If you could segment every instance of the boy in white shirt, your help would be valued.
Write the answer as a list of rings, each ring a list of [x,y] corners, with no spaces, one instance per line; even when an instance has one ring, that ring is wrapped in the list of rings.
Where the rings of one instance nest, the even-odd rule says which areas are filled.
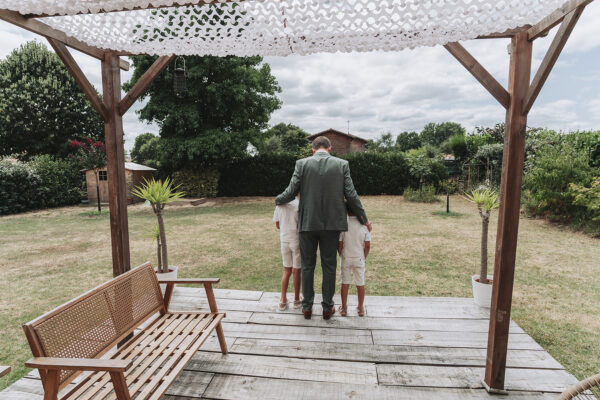
[[[347,206],[348,218],[348,232],[341,232],[338,245],[338,251],[341,256],[341,291],[342,305],[340,309],[340,313],[343,317],[347,315],[347,299],[352,273],[354,277],[354,282],[357,288],[358,300],[357,312],[360,317],[364,317],[364,311],[365,283],[364,279],[365,267],[365,262],[370,250],[371,236],[366,226],[360,223],[357,217],[352,214],[351,210]]]
[[[279,306],[280,311],[286,310],[288,306],[287,293],[290,277],[293,273],[294,299],[294,308],[301,308],[300,292],[301,282],[301,260],[299,244],[298,227],[298,209],[299,201],[297,198],[286,204],[276,206],[273,218],[277,228],[280,232],[281,249],[284,269],[281,284],[281,296]]]

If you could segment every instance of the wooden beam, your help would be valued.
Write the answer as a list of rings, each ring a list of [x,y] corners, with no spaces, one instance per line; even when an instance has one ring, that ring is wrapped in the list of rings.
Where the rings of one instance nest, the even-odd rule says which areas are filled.
[[[494,272],[486,364],[484,383],[490,392],[503,392],[504,383],[512,299],[520,210],[521,187],[524,161],[527,115],[522,113],[524,100],[529,86],[532,52],[532,42],[528,40],[527,32],[519,33],[512,39],[509,76],[510,105],[506,115],[506,129],[502,167],[499,214],[498,218]]]
[[[108,113],[96,90],[87,78],[74,59],[69,51],[63,43],[51,38],[47,38],[47,39],[57,54],[61,59],[70,73],[78,84],[92,105],[100,115],[104,121],[108,121]]]
[[[546,81],[566,43],[570,35],[578,21],[585,6],[580,6],[567,15],[563,21],[540,66],[534,78],[529,87],[523,108],[523,113],[527,114],[533,105]]]
[[[105,57],[101,64],[102,68],[103,100],[109,117],[105,124],[105,137],[106,143],[108,187],[113,267],[113,275],[117,276],[130,270],[130,254],[127,209],[127,199],[125,173],[125,164],[123,130],[123,121],[118,109],[121,96],[121,86],[118,56],[111,52],[106,52]]]
[[[162,72],[175,56],[171,55],[172,56],[164,56],[158,57],[148,69],[128,92],[120,102],[119,107],[119,111],[120,115],[123,115],[147,88],[158,75]]]
[[[509,93],[464,47],[457,42],[452,42],[445,45],[444,46],[492,95],[504,108],[508,109],[510,100]]]
[[[31,18],[41,18],[54,16],[75,15],[98,14],[127,11],[150,9],[155,9],[192,6],[200,6],[218,3],[235,2],[239,2],[244,0],[205,0],[201,1],[195,0],[197,1],[176,1],[171,5],[165,5],[153,6],[151,3],[146,6],[125,7],[118,9],[110,9],[106,10],[102,9],[96,12],[91,12],[88,8],[88,10],[71,13],[52,13],[28,14],[24,17]]]
[[[102,60],[104,56],[104,50],[87,44],[72,37],[68,36],[63,32],[53,28],[46,24],[31,18],[26,18],[17,12],[9,10],[0,10],[0,19],[34,33],[59,41],[72,48],[75,49],[95,58]],[[121,59],[120,64],[120,68],[124,70],[129,70],[129,63]]]
[[[498,32],[485,35],[478,36],[476,39],[488,39],[507,38],[511,38],[517,33],[527,30],[532,27],[530,26],[532,25],[526,25],[512,29],[507,29],[506,31],[502,32]]]
[[[548,31],[561,22],[569,14],[576,9],[582,6],[586,6],[594,0],[570,0],[562,6],[530,28],[528,31],[528,39],[532,41],[542,36],[547,35]]]

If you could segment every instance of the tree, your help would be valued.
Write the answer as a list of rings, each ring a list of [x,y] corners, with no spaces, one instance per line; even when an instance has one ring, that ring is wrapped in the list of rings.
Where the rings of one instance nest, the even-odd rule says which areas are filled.
[[[145,133],[136,137],[134,145],[131,151],[131,157],[134,162],[146,165],[158,169],[160,156],[160,137],[157,136],[151,133]]]
[[[422,147],[422,142],[418,132],[410,131],[412,132],[404,131],[399,134],[396,139],[396,146],[400,151],[405,152],[412,149],[416,149]]]
[[[138,112],[141,119],[148,122],[155,122],[160,126],[161,148],[161,168],[178,169],[189,165],[210,164],[245,154],[249,142],[256,142],[261,135],[261,130],[266,129],[271,113],[280,107],[281,103],[276,94],[281,90],[272,74],[268,64],[262,64],[262,57],[238,57],[190,56],[185,58],[188,92],[180,97],[174,95],[173,88],[173,64],[157,77],[142,96],[149,98],[145,106]],[[136,56],[132,58],[135,70],[131,80],[123,86],[127,90],[132,87],[156,58],[149,56]]]
[[[63,157],[71,151],[69,144],[70,139],[84,140],[89,136],[93,141],[104,140],[104,123],[56,54],[50,51],[40,43],[32,41],[21,46],[0,62],[0,147],[0,156],[13,155],[25,161],[35,155],[46,154]]]
[[[422,131],[420,136],[423,143],[429,144],[435,146],[439,146],[448,139],[452,136],[457,135],[465,135],[466,131],[460,124],[452,122],[444,122],[439,124],[435,123],[430,123],[426,124]]]
[[[392,134],[390,132],[382,134],[379,138],[374,140],[370,140],[367,145],[367,150],[383,153],[395,150],[395,140]]]
[[[88,137],[85,142],[80,142],[76,139],[71,141],[71,146],[76,152],[70,155],[80,166],[83,170],[88,170],[93,169],[96,183],[97,203],[98,213],[101,213],[101,204],[99,188],[99,169],[104,167],[106,164],[106,151],[104,143],[99,141],[94,141]]]
[[[259,153],[277,153],[284,152],[298,154],[304,154],[310,146],[308,139],[309,134],[298,126],[292,124],[280,123],[275,125],[262,134],[259,139],[255,141],[255,147],[258,149]]]
[[[504,143],[505,129],[505,123],[498,123],[491,127],[476,127],[475,130],[477,135],[490,135],[495,143]]]

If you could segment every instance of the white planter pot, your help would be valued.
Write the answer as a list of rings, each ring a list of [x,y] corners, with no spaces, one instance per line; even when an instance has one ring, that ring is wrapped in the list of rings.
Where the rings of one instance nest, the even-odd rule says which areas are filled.
[[[177,279],[178,275],[178,267],[174,266],[169,266],[169,272],[165,273],[159,273],[156,267],[155,270],[158,280],[171,279]],[[166,284],[160,284],[160,287],[163,293],[166,287]]]
[[[485,284],[478,282],[479,275],[473,275],[472,278],[472,284],[474,300],[476,304],[482,307],[490,308],[491,304],[492,288],[492,283]],[[488,275],[488,280],[492,280],[494,275]]]

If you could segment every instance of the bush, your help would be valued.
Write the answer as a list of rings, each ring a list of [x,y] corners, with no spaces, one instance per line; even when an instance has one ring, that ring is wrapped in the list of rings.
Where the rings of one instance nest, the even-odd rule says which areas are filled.
[[[174,184],[178,186],[178,191],[183,191],[187,197],[206,197],[213,198],[217,196],[219,180],[219,171],[213,168],[200,168],[196,170],[186,169],[173,173],[172,177]]]
[[[41,179],[30,166],[20,163],[15,163],[8,161],[0,161],[0,215],[17,213],[41,207],[44,192]]]
[[[382,194],[395,195],[402,194],[405,188],[411,185],[415,186],[419,183],[410,176],[408,164],[405,156],[401,153],[389,152],[385,153],[363,152],[347,153],[342,158],[348,161],[353,181],[356,189],[359,195],[378,195]]]
[[[447,178],[447,170],[439,155],[434,152],[431,148],[425,147],[411,150],[406,153],[406,160],[408,165],[411,178],[411,187],[418,187],[424,184],[429,184],[439,188],[441,182]]]
[[[440,201],[436,195],[436,188],[432,185],[425,185],[420,189],[407,188],[404,193],[404,198],[408,201],[414,202],[431,203]]]
[[[84,179],[84,174],[73,160],[67,159],[54,159],[52,156],[46,155],[34,157],[28,164],[41,179],[43,194],[41,200],[41,207],[54,207],[78,204],[81,200],[83,195],[82,190]]]

